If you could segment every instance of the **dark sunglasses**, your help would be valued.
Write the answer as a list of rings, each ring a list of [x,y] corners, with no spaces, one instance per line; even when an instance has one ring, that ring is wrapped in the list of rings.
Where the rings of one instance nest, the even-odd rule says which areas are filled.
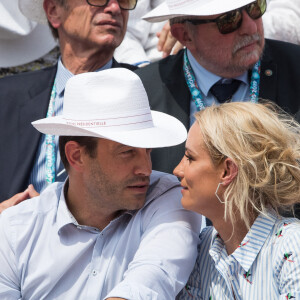
[[[266,0],[258,0],[247,5],[232,11],[226,13],[214,19],[187,19],[182,22],[188,22],[194,25],[204,24],[213,22],[217,24],[218,29],[221,34],[227,34],[233,32],[241,26],[243,19],[242,11],[245,10],[250,18],[254,19],[254,20],[259,18],[265,13],[267,4],[266,5]]]
[[[126,10],[132,10],[136,7],[137,1],[138,0],[118,0],[118,3],[121,9]],[[107,6],[110,0],[86,0],[89,5],[98,7],[102,7]]]

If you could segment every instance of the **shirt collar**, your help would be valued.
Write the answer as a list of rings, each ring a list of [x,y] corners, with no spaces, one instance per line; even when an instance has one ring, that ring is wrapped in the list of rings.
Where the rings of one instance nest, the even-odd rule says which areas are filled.
[[[203,95],[207,97],[210,89],[215,83],[222,79],[223,78],[217,75],[216,75],[202,67],[193,56],[189,50],[187,50],[187,55],[191,66],[194,72],[196,79],[197,83],[203,94]],[[249,83],[248,76],[248,72],[246,72],[241,75],[233,78],[239,80],[248,85]]]
[[[66,68],[65,67],[62,62],[61,57],[60,57],[58,61],[58,65],[57,69],[56,78],[55,77],[57,95],[62,96],[63,93],[67,82],[70,78],[74,76],[75,75]],[[103,66],[95,71],[96,72],[103,70],[108,69],[112,67],[112,59]]]
[[[267,239],[269,238],[274,226],[277,219],[275,212],[270,211],[262,215],[262,213],[258,216],[240,245],[240,247],[235,250],[233,254],[234,258],[236,259],[246,272],[250,269],[253,263],[256,259],[260,252]]]
[[[266,241],[269,237],[272,231],[276,221],[277,217],[275,213],[271,211],[264,214],[261,214],[258,216],[240,245],[231,255],[242,267],[247,273],[256,259]],[[216,264],[219,259],[224,248],[224,244],[221,238],[219,237],[218,232],[214,229],[212,236],[212,243],[209,252]]]
[[[72,224],[77,225],[77,223],[75,219],[69,210],[66,203],[65,194],[65,189],[67,188],[68,184],[68,178],[67,178],[61,190],[58,206],[57,211],[57,215],[56,220],[58,227],[58,233],[64,227],[69,224]]]

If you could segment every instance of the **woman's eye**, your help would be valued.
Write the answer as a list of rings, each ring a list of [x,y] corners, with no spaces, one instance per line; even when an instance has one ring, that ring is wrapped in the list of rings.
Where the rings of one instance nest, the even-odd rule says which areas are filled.
[[[184,154],[184,155],[188,161],[191,161],[192,159],[192,157],[187,154]]]

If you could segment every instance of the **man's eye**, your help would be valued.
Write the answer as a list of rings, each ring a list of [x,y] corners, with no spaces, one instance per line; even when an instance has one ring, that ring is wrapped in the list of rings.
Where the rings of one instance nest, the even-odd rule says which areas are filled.
[[[130,150],[122,151],[121,154],[124,155],[129,155],[133,153],[133,151],[131,148]]]

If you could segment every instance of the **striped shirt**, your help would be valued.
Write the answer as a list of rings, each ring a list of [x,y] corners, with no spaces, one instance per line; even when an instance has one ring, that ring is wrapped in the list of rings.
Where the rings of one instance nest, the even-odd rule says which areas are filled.
[[[232,254],[228,256],[223,242],[216,231],[213,227],[208,227],[201,232],[200,237],[200,243],[198,247],[198,257],[196,263],[186,286],[177,298],[181,300],[201,299],[205,300],[224,299],[247,300],[300,299],[300,223],[299,219],[278,217],[270,211],[265,215],[259,215],[240,245]]]
[[[43,134],[40,140],[34,164],[33,168],[31,172],[29,180],[29,184],[32,183],[38,193],[42,192],[47,186],[46,177],[46,146],[45,135]],[[55,79],[56,85],[56,94],[54,112],[55,110],[55,115],[61,115],[63,111],[63,105],[65,86],[67,82],[70,78],[74,76],[68,69],[66,69],[62,63],[61,59],[59,59],[58,64],[57,71]],[[67,175],[66,172],[61,173],[64,167],[61,161],[58,146],[58,136],[55,137],[56,167],[56,176],[55,181],[61,182],[65,180]],[[99,71],[111,68],[112,64],[112,60],[111,60],[101,68],[96,71]]]

